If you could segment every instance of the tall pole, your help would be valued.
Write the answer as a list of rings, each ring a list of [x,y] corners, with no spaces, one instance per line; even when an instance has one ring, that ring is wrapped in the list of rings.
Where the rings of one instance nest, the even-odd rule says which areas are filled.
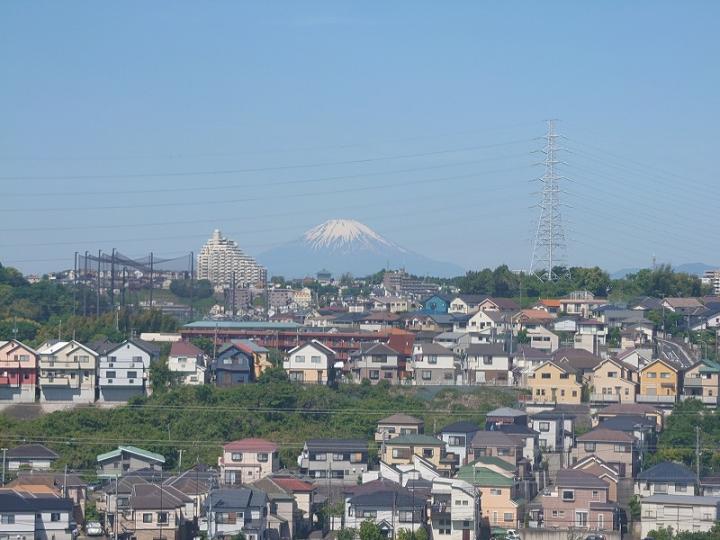
[[[77,298],[78,276],[78,253],[79,252],[75,251],[74,256],[74,280],[73,303],[73,315],[76,315],[77,307]]]
[[[696,485],[699,486],[700,484],[700,426],[695,426],[696,440],[695,447],[696,467]]]
[[[115,308],[115,298],[114,294],[115,286],[115,255],[117,249],[113,248],[111,254],[111,261],[110,284],[110,303],[113,309]]]
[[[236,273],[234,270],[232,273],[232,277],[231,281],[232,285],[231,297],[232,305],[231,309],[232,313],[232,317],[235,318],[237,313],[236,306],[236,290],[237,286],[236,279]]]
[[[191,252],[190,255],[190,321],[194,320],[194,309],[193,305],[194,295],[194,288],[195,284],[194,277],[194,252]]]
[[[6,448],[1,448],[3,457],[2,458],[2,480],[1,484],[4,488],[5,482],[5,478],[6,458],[6,453],[8,449]]]
[[[88,262],[88,251],[85,251],[84,260],[84,264],[83,283],[84,287],[83,294],[83,316],[87,316],[87,284]]]
[[[150,287],[149,306],[152,311],[153,305],[153,291],[154,269],[154,259],[152,251],[150,254]]]
[[[115,476],[116,483],[115,484],[116,491],[115,496],[115,509],[113,523],[113,536],[114,540],[117,540],[118,531],[119,525],[118,520],[119,522],[118,509],[118,490],[119,476],[117,473]]]
[[[100,282],[101,260],[101,250],[98,250],[97,272],[96,279],[96,318],[99,318],[100,312]]]

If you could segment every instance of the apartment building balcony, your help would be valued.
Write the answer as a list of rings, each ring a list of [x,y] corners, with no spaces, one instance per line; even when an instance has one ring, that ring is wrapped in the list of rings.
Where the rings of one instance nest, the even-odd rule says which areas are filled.
[[[597,403],[619,403],[621,397],[619,394],[599,393],[590,393],[590,401]]]
[[[718,396],[701,395],[697,394],[698,395],[688,394],[684,394],[680,396],[680,400],[683,401],[690,399],[696,399],[700,400],[703,404],[710,405],[718,405]]]
[[[142,386],[144,382],[144,379],[140,377],[132,378],[124,378],[104,378],[99,380],[99,386],[119,387],[126,386]]]
[[[90,362],[64,361],[58,360],[40,360],[38,365],[39,369],[51,369],[55,370],[60,369],[76,370],[83,369],[94,369],[94,363]]]
[[[59,377],[55,376],[41,376],[39,379],[39,385],[42,386],[67,387],[68,388],[79,388],[79,384],[78,379],[73,379],[69,377],[63,376]]]
[[[652,395],[636,394],[636,403],[647,403],[668,404],[676,403],[677,397],[673,395]]]

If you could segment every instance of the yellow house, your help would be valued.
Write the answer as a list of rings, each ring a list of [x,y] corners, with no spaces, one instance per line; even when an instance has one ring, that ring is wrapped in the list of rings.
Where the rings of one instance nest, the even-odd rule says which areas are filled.
[[[661,359],[656,359],[640,369],[640,392],[637,396],[637,402],[666,403],[672,403],[676,401],[679,391],[680,372],[678,368],[667,362]]]
[[[638,375],[633,367],[620,361],[612,359],[605,359],[594,368],[591,380],[591,393],[590,398],[592,402],[609,403],[634,403],[637,390],[637,381]]]
[[[518,517],[519,504],[517,500],[518,495],[517,482],[515,478],[515,471],[513,467],[505,468],[506,463],[500,462],[503,468],[487,467],[483,461],[477,461],[459,468],[456,478],[466,481],[480,490],[482,501],[482,508],[483,516],[487,517],[492,527],[516,528],[518,524]]]
[[[429,435],[417,434],[407,434],[385,441],[382,456],[383,461],[389,465],[408,464],[412,464],[414,455],[421,457],[432,464],[437,468],[441,468],[441,460],[445,442]]]
[[[551,361],[547,361],[535,368],[528,378],[528,385],[532,393],[531,401],[537,403],[581,404],[582,393],[581,373],[566,363],[561,366]]]

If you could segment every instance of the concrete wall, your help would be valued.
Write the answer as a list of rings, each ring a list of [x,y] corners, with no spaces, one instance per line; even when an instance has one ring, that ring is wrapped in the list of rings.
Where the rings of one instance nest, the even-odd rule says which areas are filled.
[[[586,530],[555,529],[525,528],[518,531],[522,540],[583,540],[590,532]],[[619,531],[610,531],[604,530],[601,534],[608,540],[621,540],[621,535]]]

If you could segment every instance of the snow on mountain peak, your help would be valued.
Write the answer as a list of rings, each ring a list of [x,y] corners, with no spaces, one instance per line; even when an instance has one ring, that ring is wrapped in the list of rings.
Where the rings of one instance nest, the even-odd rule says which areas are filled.
[[[343,219],[331,219],[309,230],[304,234],[303,238],[306,243],[310,244],[313,249],[328,248],[334,249],[341,248],[372,248],[376,246],[396,247],[394,245],[369,227],[355,220]]]

